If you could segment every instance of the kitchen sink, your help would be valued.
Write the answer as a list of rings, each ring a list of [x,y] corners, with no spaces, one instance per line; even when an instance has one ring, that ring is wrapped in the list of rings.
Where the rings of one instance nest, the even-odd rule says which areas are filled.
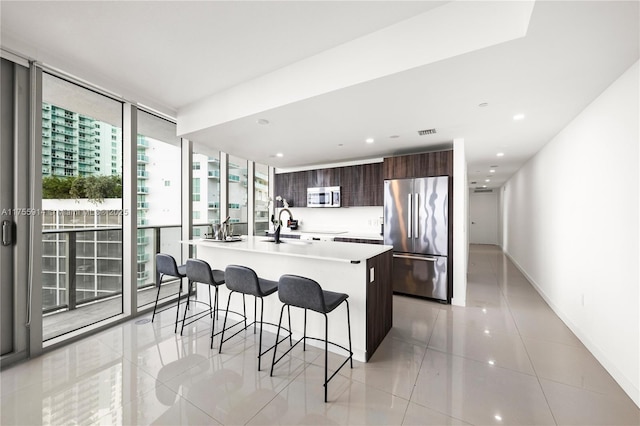
[[[304,241],[296,239],[281,239],[280,242],[281,244],[298,245],[308,245],[312,244],[312,241]],[[261,242],[266,242],[275,243],[275,240],[272,238],[268,239],[261,240],[263,241]]]

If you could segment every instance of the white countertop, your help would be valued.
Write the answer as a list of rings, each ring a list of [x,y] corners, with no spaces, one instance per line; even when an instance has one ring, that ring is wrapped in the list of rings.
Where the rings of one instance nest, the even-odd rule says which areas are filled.
[[[269,241],[268,237],[243,236],[241,241],[228,242],[204,239],[194,240],[186,242],[190,244],[223,248],[231,250],[310,258],[343,262],[350,262],[354,263],[363,262],[382,253],[392,250],[392,246],[373,244],[363,244],[327,241],[303,241],[292,239],[283,239],[279,245]]]

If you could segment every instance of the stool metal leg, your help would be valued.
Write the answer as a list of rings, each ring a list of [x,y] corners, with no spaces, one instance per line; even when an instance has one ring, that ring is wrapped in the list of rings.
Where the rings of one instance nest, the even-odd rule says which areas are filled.
[[[214,300],[214,310],[216,313],[216,320],[219,320],[219,311],[218,290],[218,286],[216,286],[214,292],[215,299]]]
[[[182,287],[182,280],[181,278],[178,292],[177,304],[176,313],[176,317],[174,329],[174,333],[178,332],[177,331],[177,325],[179,321],[179,315],[180,303]]]
[[[183,316],[181,329],[180,334],[181,336],[183,333],[184,325],[185,323],[187,310],[189,306],[189,301],[191,290],[191,281],[189,281],[187,288],[187,300]]]
[[[328,373],[328,318],[325,312],[324,316],[325,318],[325,349],[324,382],[324,401],[326,404],[328,397],[327,399],[328,393],[328,379],[327,381]]]
[[[303,351],[306,351],[306,333],[307,315],[307,309],[304,309],[304,318],[303,337]]]
[[[209,284],[209,300],[210,312],[210,316],[213,320],[213,309],[211,293],[211,287]]]
[[[157,305],[159,299],[160,287],[162,279],[164,275],[165,274],[160,274],[157,285],[158,287],[154,308],[152,316],[152,321],[150,322],[153,322],[155,317]]]
[[[258,297],[256,296],[254,296],[254,335],[256,332],[256,328],[257,310],[257,301]],[[262,322],[262,313],[261,315],[261,324]],[[262,302],[262,307],[263,305],[263,300]],[[262,298],[261,299],[262,301]]]
[[[227,311],[226,309],[223,325],[223,329],[221,333],[220,344],[219,349],[219,353],[221,353],[222,348],[224,340],[224,333],[226,329],[226,325],[229,309],[231,296],[234,292],[235,291],[231,291],[228,296]],[[213,329],[212,327],[211,342],[211,349],[213,349],[213,342],[214,334]]]
[[[261,369],[262,346],[263,326],[263,319],[264,301],[262,297],[259,299],[261,300],[260,321],[259,345],[258,358],[258,371],[262,370]],[[254,334],[255,332],[255,319],[254,321]],[[256,298],[256,305],[257,303],[257,296]]]
[[[277,351],[277,347],[279,339],[279,334],[281,326],[281,323],[284,311],[285,305],[283,305],[281,309],[277,331],[276,339],[274,349],[274,353],[273,355],[271,368],[270,373],[271,378],[273,375],[273,371],[275,363]]]
[[[353,368],[353,356],[351,338],[350,316],[350,313],[348,300],[345,300],[347,309],[348,330],[349,343],[350,361],[350,367]]]
[[[291,320],[290,307],[291,306],[287,305],[288,313],[288,318],[289,332],[289,336],[290,346],[292,346],[292,333]]]
[[[243,299],[243,305],[244,323],[244,327],[246,330],[247,326],[247,322],[246,305],[246,300],[244,292],[242,295]]]

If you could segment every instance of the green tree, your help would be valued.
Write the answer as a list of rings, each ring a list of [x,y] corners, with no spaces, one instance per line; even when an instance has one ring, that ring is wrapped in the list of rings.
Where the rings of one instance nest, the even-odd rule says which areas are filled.
[[[102,203],[105,198],[120,198],[122,195],[122,177],[117,175],[109,176],[91,176],[63,177],[51,176],[43,178],[43,198],[48,199],[87,199],[93,203]]]
[[[120,198],[122,195],[122,185],[120,176],[87,176],[83,184],[84,194],[84,198],[88,198],[92,203],[102,203],[105,198]]]
[[[74,178],[69,192],[72,198],[80,199],[87,198],[86,194],[87,180],[84,176],[78,176]]]
[[[68,199],[73,198],[71,191],[72,186],[75,179],[72,177],[66,177],[48,176],[43,178],[42,183],[43,199]]]

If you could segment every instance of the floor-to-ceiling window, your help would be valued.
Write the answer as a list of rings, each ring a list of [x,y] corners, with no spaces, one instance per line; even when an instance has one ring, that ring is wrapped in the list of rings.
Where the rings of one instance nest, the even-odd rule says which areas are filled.
[[[232,227],[232,233],[235,235],[248,235],[248,164],[247,160],[237,157],[229,155],[228,168],[228,210],[229,222]]]
[[[265,231],[267,231],[269,227],[269,209],[270,205],[269,190],[269,166],[256,163],[255,165],[254,180],[254,201],[255,205],[254,212],[254,235],[265,235]]]
[[[42,283],[43,341],[48,340],[122,313],[122,217],[125,211],[122,204],[122,103],[113,99],[44,72],[42,86],[42,233]]]
[[[220,176],[220,153],[216,151],[205,154],[195,149],[192,155],[192,208],[193,238],[202,238],[205,234],[209,232],[209,226],[220,224],[220,201],[221,197]]]
[[[170,121],[138,109],[137,132],[137,228],[136,232],[137,258],[137,286],[138,292],[137,303],[139,308],[151,306],[156,298],[155,284],[157,279],[155,272],[155,254],[159,252],[173,255],[178,264],[182,263],[180,238],[181,210],[181,192],[182,172],[179,159],[181,155],[181,141],[176,135],[176,124]],[[176,282],[161,286],[160,299],[175,297],[179,283]]]

